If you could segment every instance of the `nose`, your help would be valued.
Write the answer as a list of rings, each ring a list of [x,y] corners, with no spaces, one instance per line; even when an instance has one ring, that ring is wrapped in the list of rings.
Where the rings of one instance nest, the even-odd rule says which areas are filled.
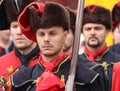
[[[47,42],[48,42],[50,38],[48,34],[47,33],[44,37],[44,41]]]
[[[20,27],[18,25],[16,33],[18,34],[22,34],[21,31]]]
[[[95,34],[95,29],[93,28],[92,27],[90,33],[93,34]]]

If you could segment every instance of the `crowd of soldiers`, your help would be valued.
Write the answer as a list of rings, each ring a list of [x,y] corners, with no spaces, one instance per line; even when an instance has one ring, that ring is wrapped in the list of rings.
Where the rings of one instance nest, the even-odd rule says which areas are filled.
[[[66,7],[59,3],[55,2],[47,2],[43,3],[38,0],[1,0],[0,3],[0,64],[0,91],[65,91],[67,82],[69,77],[71,66],[71,60],[73,55],[73,51],[76,46],[73,46],[75,37],[76,27],[77,15],[76,10],[72,9],[68,6]],[[89,5],[83,8],[82,28],[81,32],[84,38],[84,42],[83,53],[79,54],[76,59],[77,61],[75,76],[73,89],[70,91],[120,91],[120,81],[119,79],[120,75],[119,71],[120,67],[120,50],[119,52],[120,46],[119,38],[120,28],[120,1],[113,6],[112,11],[104,7],[97,5]],[[105,40],[111,30],[113,35],[114,44],[110,46],[106,44]]]

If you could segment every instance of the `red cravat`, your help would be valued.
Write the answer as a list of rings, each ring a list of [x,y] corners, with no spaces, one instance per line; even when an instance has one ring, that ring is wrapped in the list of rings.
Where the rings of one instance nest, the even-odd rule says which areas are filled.
[[[91,52],[85,45],[84,50],[87,55],[89,60],[94,61],[94,59],[100,55],[106,50],[107,50],[107,45],[105,43],[105,46],[99,50],[95,52]]]
[[[66,56],[67,55],[63,52],[57,59],[51,62],[45,62],[42,58],[42,56],[40,56],[40,62],[45,68],[45,70],[40,77],[36,88],[36,91],[64,91],[65,85],[65,84],[60,81],[59,77],[58,77],[52,72],[57,65],[62,61],[63,61],[63,60]]]

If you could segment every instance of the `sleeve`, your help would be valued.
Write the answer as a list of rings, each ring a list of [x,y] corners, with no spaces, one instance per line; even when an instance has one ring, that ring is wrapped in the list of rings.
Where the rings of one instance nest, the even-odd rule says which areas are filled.
[[[83,85],[79,84],[76,84],[76,88],[75,86],[76,90],[77,91],[110,91],[109,83],[104,71],[103,67],[99,65],[97,66],[93,69],[92,70],[88,69],[89,70],[85,72],[84,70],[84,74],[85,73],[93,73],[93,72],[97,74],[98,74],[100,75],[96,75],[94,78],[94,80],[93,78],[91,82],[90,80],[90,82]],[[86,78],[87,80],[90,76],[91,75],[89,74],[88,78],[87,76]],[[83,72],[83,69],[82,70]]]
[[[113,69],[112,82],[112,90],[110,91],[120,91],[120,62],[116,63],[115,62]]]

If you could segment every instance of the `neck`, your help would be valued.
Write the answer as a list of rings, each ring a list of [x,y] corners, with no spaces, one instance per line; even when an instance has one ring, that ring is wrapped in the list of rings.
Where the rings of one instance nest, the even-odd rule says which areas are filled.
[[[26,55],[30,53],[36,46],[36,43],[35,43],[31,44],[32,45],[28,48],[20,49],[17,50],[23,55]]]
[[[54,56],[54,54],[52,55],[47,56],[41,53],[42,59],[46,62],[52,62],[57,58],[63,53],[63,51],[59,51],[61,52],[55,54]]]
[[[4,48],[8,48],[11,43],[11,41],[10,40],[6,40],[0,39],[0,46]]]
[[[95,52],[103,48],[106,44],[107,43],[102,44],[101,46],[95,47],[91,47],[87,45],[85,46],[87,47],[89,51],[94,52]]]
[[[66,53],[67,54],[71,53],[72,51],[72,47],[65,51]]]
[[[84,50],[87,55],[89,60],[94,61],[96,57],[97,57],[104,53],[107,49],[106,43],[105,45],[100,48],[96,50],[90,50],[86,47],[88,46],[85,46]]]

